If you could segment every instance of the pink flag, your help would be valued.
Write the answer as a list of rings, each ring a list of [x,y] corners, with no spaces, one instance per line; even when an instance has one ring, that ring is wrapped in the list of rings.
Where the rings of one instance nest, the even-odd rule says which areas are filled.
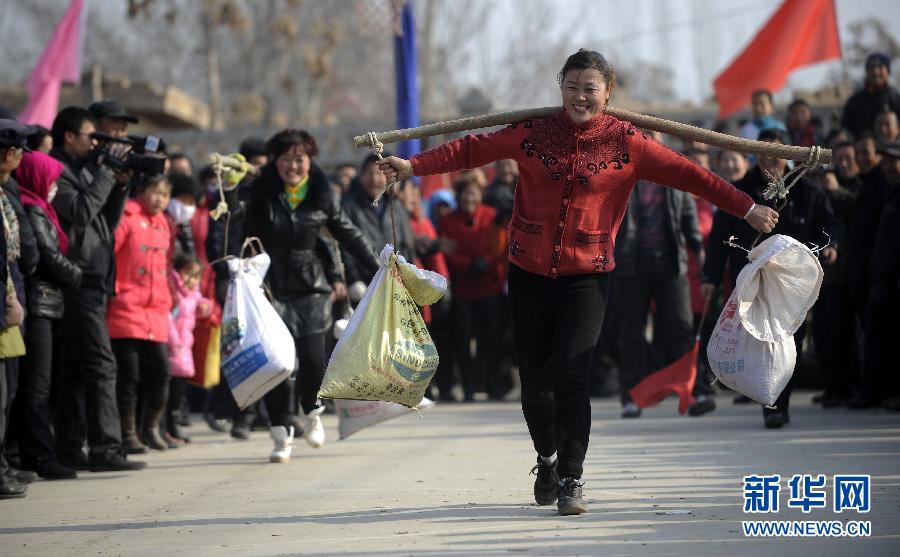
[[[41,125],[50,128],[57,112],[60,89],[63,81],[77,83],[80,78],[81,46],[83,0],[72,0],[69,8],[60,21],[27,82],[26,88],[29,95],[29,102],[20,115],[19,120],[24,123]]]

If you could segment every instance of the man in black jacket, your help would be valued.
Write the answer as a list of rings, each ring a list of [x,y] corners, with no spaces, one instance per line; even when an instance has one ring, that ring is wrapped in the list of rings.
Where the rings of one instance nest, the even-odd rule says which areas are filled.
[[[385,189],[386,180],[375,163],[378,157],[370,155],[363,161],[360,174],[343,199],[343,210],[355,226],[360,229],[377,256],[387,243],[394,244],[392,229],[391,206],[387,194],[383,196],[376,207],[372,205],[374,199]],[[395,251],[405,257],[408,262],[412,262],[415,255],[415,243],[409,221],[409,216],[399,200],[394,202],[394,220],[396,227],[396,240]],[[342,249],[342,256],[344,263],[348,285],[360,281],[367,283],[371,280],[372,276],[368,269],[351,254]]]
[[[876,53],[871,55],[866,59],[865,68],[866,74],[864,88],[850,97],[844,107],[841,120],[841,126],[856,136],[865,131],[874,131],[875,117],[884,110],[890,110],[900,115],[900,93],[890,85],[888,81],[890,73],[890,58],[883,54]]]
[[[143,468],[146,463],[126,460],[121,453],[121,428],[116,399],[116,362],[112,353],[106,321],[107,299],[115,293],[114,231],[121,217],[127,196],[130,172],[115,172],[104,165],[104,155],[93,157],[94,140],[90,137],[95,128],[94,119],[88,111],[77,107],[67,107],[57,115],[52,128],[54,146],[50,154],[66,166],[57,182],[58,190],[53,205],[69,238],[70,246],[67,256],[82,269],[82,285],[77,289],[67,289],[64,295],[66,308],[63,325],[67,367],[64,371],[62,401],[57,438],[60,460],[71,467],[98,471],[109,470],[131,470]],[[85,459],[83,447],[86,438],[90,455]]]
[[[764,236],[761,241],[775,234],[790,236],[802,243],[820,245],[828,241],[828,246],[819,253],[823,265],[832,265],[838,260],[838,247],[841,240],[841,227],[824,192],[812,181],[802,177],[791,190],[776,227],[770,234]],[[758,234],[748,225],[721,210],[714,214],[714,221],[708,244],[707,257],[703,267],[702,294],[707,297],[721,284],[727,265],[732,282],[736,279],[742,267],[748,262],[746,252],[724,245],[729,238],[736,237],[735,242],[747,249]],[[761,156],[756,165],[734,186],[750,195],[759,205],[773,203],[764,201],[763,192],[769,182],[766,173],[779,177],[784,176],[788,161]],[[764,423],[767,428],[780,428],[789,422],[789,399],[793,381],[790,381],[776,401],[775,409],[763,408]],[[759,141],[788,144],[789,139],[784,131],[773,129],[761,130]],[[804,332],[802,326],[794,336],[799,360]]]
[[[833,264],[824,266],[824,278],[819,297],[813,309],[812,332],[825,389],[822,396],[814,399],[826,409],[844,405],[852,395],[857,383],[858,369],[853,356],[856,352],[856,332],[850,262],[852,262],[853,231],[850,225],[853,213],[863,187],[853,145],[849,143],[842,143],[832,148],[835,171],[817,172],[815,177],[823,189],[843,229],[841,257]]]
[[[624,418],[638,417],[641,412],[628,393],[652,367],[667,365],[677,360],[691,349],[694,339],[688,275],[688,248],[702,260],[703,246],[697,218],[696,204],[690,194],[640,180],[632,192],[627,211],[616,240],[616,269],[614,273],[617,296],[623,301],[620,310],[619,354],[628,354],[620,363],[620,391]],[[691,415],[701,415],[715,409],[715,403],[704,389],[702,380],[698,380],[696,393],[698,401],[691,409]],[[645,334],[651,302],[655,302],[653,349],[657,356],[651,365]]]
[[[900,359],[900,326],[897,317],[900,312],[900,143],[894,142],[883,146],[879,151],[881,155],[881,169],[885,180],[880,212],[868,261],[864,262],[868,269],[868,298],[864,318],[865,326],[863,388],[859,396],[847,404],[852,408],[868,408],[881,404],[891,410],[900,410],[900,383],[897,372],[897,363]]]

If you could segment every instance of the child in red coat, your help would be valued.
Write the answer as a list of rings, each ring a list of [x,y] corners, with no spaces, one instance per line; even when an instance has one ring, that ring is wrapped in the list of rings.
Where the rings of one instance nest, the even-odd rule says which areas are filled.
[[[163,176],[150,177],[138,186],[135,199],[127,201],[123,218],[115,231],[116,295],[108,303],[107,322],[113,350],[118,365],[117,396],[123,432],[123,441],[129,453],[146,452],[146,446],[162,451],[168,447],[159,432],[160,421],[166,406],[169,382],[169,367],[167,346],[169,313],[172,307],[169,279],[170,226],[163,212],[170,199],[171,185]],[[140,439],[136,436],[136,406],[139,386],[144,408]]]

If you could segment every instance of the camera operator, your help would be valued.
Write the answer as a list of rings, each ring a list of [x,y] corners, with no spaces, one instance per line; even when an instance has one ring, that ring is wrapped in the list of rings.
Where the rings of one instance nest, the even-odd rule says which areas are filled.
[[[88,109],[95,121],[96,131],[103,133],[116,138],[124,139],[128,137],[127,129],[129,123],[136,124],[139,122],[138,118],[127,113],[122,106],[113,100],[104,100],[91,104]]]
[[[115,293],[114,231],[122,215],[127,196],[130,171],[115,171],[109,167],[109,160],[126,157],[131,146],[111,143],[101,155],[94,154],[95,142],[90,135],[96,130],[92,113],[80,107],[67,107],[56,116],[52,129],[54,145],[51,155],[64,164],[65,169],[57,181],[58,189],[53,205],[70,242],[68,257],[82,269],[83,281],[79,289],[67,289],[64,294],[65,310],[63,332],[66,354],[58,434],[59,459],[71,467],[96,471],[141,469],[146,463],[126,460],[121,453],[121,426],[116,400],[116,363],[111,348],[106,321],[107,298]],[[85,457],[82,448],[86,436],[90,455]],[[100,117],[115,120],[124,118],[107,113]]]

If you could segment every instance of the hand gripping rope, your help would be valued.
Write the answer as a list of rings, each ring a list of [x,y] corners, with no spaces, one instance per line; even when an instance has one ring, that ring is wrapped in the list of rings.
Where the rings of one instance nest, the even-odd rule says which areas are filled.
[[[377,206],[382,196],[388,194],[389,205],[388,209],[390,213],[391,221],[393,244],[395,251],[398,251],[397,240],[397,235],[394,208],[394,204],[393,185],[397,182],[391,181],[386,184],[385,188],[374,200],[372,205]],[[367,132],[366,138],[369,148],[371,148],[379,161],[383,160],[383,153],[384,145],[377,137],[375,132]]]

